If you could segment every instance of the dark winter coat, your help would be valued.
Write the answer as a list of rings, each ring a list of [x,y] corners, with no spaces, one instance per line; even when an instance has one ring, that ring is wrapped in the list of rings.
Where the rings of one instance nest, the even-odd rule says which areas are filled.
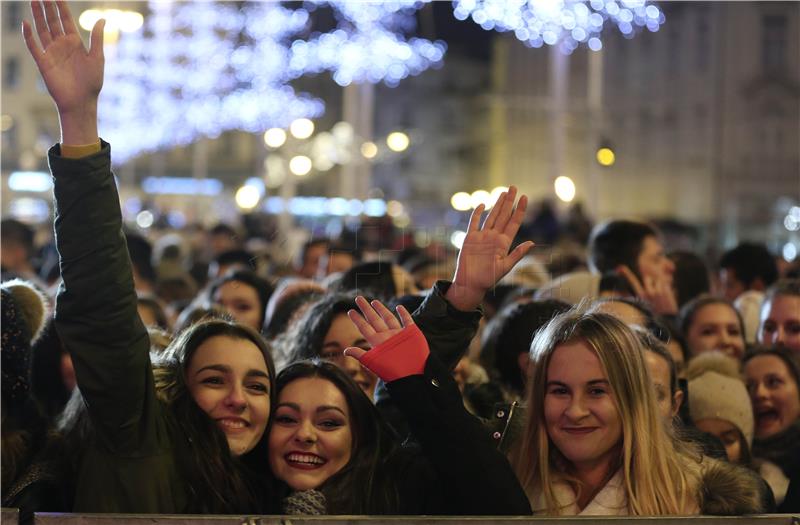
[[[49,163],[53,175],[56,211],[55,228],[63,281],[58,294],[55,323],[59,336],[71,354],[79,386],[92,422],[95,439],[86,446],[78,474],[74,510],[81,512],[154,513],[181,513],[187,511],[188,488],[176,465],[175,448],[182,446],[174,418],[157,398],[149,354],[148,334],[138,315],[130,261],[123,234],[118,194],[110,167],[110,146],[103,142],[101,152],[81,159],[62,158],[58,144],[49,151]]]

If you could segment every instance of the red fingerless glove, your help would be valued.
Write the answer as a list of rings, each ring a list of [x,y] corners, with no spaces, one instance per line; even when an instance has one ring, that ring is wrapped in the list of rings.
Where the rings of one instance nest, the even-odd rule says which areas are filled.
[[[408,376],[422,374],[428,357],[430,353],[428,343],[420,329],[415,325],[410,325],[383,343],[368,351],[360,360],[361,364],[368,368],[385,382],[391,382]]]

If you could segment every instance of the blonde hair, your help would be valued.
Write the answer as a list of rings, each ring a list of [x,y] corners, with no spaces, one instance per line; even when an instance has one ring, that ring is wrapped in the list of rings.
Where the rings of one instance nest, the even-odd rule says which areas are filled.
[[[622,470],[624,491],[627,497],[628,515],[668,515],[696,513],[700,499],[700,456],[687,445],[675,440],[658,415],[655,397],[640,344],[631,329],[614,317],[603,313],[586,313],[582,307],[558,315],[534,337],[530,351],[533,370],[527,393],[528,416],[521,439],[511,457],[516,473],[532,504],[536,504],[534,495],[538,492],[544,497],[546,514],[561,514],[553,487],[555,482],[566,482],[580,495],[581,483],[567,472],[569,462],[553,444],[547,434],[544,413],[548,363],[558,346],[577,341],[585,342],[596,353],[607,376],[622,425],[622,447],[616,466]],[[615,472],[608,472],[607,479],[611,478]]]

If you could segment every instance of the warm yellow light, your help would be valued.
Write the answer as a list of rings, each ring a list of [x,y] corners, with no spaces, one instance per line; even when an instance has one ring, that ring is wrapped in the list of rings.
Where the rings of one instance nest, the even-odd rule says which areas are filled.
[[[235,201],[238,206],[243,209],[252,209],[257,205],[261,197],[259,189],[257,187],[249,185],[244,185],[238,189],[235,195]]]
[[[576,188],[574,182],[569,177],[563,176],[559,176],[555,181],[554,185],[556,194],[559,199],[565,202],[570,202],[574,199],[576,192]]]
[[[9,130],[14,124],[14,120],[12,116],[7,114],[5,114],[0,117],[0,130],[4,132]]]
[[[477,190],[470,195],[471,207],[476,208],[481,204],[486,205],[490,197],[490,193],[484,190]]]
[[[286,141],[287,135],[284,129],[278,128],[269,128],[264,134],[264,139],[265,145],[271,148],[278,148],[282,146]]]
[[[455,210],[462,211],[466,211],[472,208],[472,203],[470,194],[465,192],[457,192],[452,196],[450,201],[451,205]]]
[[[597,162],[603,166],[610,167],[615,163],[615,153],[610,148],[605,147],[598,149],[596,156]]]
[[[83,30],[90,31],[98,20],[102,19],[106,19],[105,33],[130,32],[135,32],[143,26],[144,18],[140,13],[133,11],[114,9],[88,9],[79,15],[79,25]]]
[[[368,159],[372,159],[376,157],[378,150],[377,146],[374,142],[368,141],[362,144],[360,149],[363,156]]]
[[[293,121],[290,126],[290,133],[296,138],[301,139],[305,139],[309,137],[313,134],[314,130],[314,123],[310,120],[305,118],[301,118]]]
[[[305,176],[311,171],[312,167],[312,162],[310,158],[306,156],[300,155],[292,158],[289,163],[289,168],[292,173],[298,176]]]
[[[502,193],[508,191],[509,188],[504,186],[498,186],[493,189],[490,193],[489,199],[486,204],[487,209],[491,209],[496,203]]]
[[[409,147],[410,141],[409,136],[402,132],[391,132],[387,137],[386,142],[388,147],[393,151],[397,152],[401,152],[405,150]]]
[[[394,200],[390,200],[387,204],[387,214],[391,217],[396,218],[402,216],[405,212],[403,204],[398,201]]]

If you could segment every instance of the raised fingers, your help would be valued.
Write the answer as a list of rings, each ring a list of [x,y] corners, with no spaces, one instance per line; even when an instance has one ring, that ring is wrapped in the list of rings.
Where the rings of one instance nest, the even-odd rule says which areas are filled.
[[[509,219],[505,225],[502,233],[513,240],[517,233],[525,217],[527,206],[527,196],[523,195],[520,199]]]
[[[60,20],[58,9],[55,3],[51,1],[46,1],[44,4],[44,9],[48,27],[51,37],[54,39],[64,34],[61,23],[61,18]]]
[[[503,205],[506,200],[508,195],[507,191],[502,192],[494,204],[490,212],[487,216],[485,220],[483,225],[484,229],[492,228],[496,222],[498,214],[499,214]]]
[[[36,0],[30,3],[34,23],[34,27],[41,43],[42,48],[47,48],[52,41],[52,40],[45,17],[44,7],[40,1]]]
[[[388,329],[386,323],[370,304],[363,296],[358,296],[356,299],[356,303],[361,311],[362,314],[374,330],[376,332],[384,331]]]
[[[505,198],[501,202],[498,198],[498,202],[494,207],[499,209],[494,222],[486,226],[501,231],[505,230],[506,225],[512,215],[514,209],[517,192],[517,188],[513,184],[505,194]]]
[[[479,230],[480,222],[480,218],[485,208],[485,207],[482,203],[473,210],[473,211],[470,217],[468,225],[467,232],[468,233]]]
[[[60,17],[63,28],[64,33],[68,34],[73,33],[77,33],[76,25],[73,19],[70,11],[67,4],[64,0],[57,0],[56,3]]]
[[[381,302],[377,300],[373,300],[371,304],[374,309],[378,313],[389,329],[400,329],[401,325],[397,319],[387,307]]]
[[[400,317],[403,327],[407,327],[415,324],[412,316],[404,306],[400,305],[396,309]]]
[[[371,325],[361,314],[356,311],[351,309],[347,313],[348,317],[355,325],[361,334],[369,341],[371,337],[375,335],[376,331]]]
[[[43,52],[40,48],[38,43],[33,35],[31,26],[27,21],[23,21],[22,30],[25,43],[35,62],[38,64],[42,56]]]

